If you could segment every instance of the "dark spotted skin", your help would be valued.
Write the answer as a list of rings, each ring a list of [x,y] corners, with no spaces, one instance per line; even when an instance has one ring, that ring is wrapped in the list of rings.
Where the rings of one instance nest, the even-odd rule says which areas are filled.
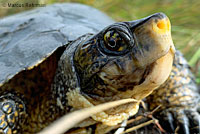
[[[23,124],[24,119],[23,119],[25,116],[25,107],[23,101],[18,98],[15,96],[11,94],[7,94],[9,95],[1,96],[0,99],[1,103],[0,104],[1,105],[0,112],[0,131],[1,133],[12,134],[10,133],[17,134],[19,132],[20,128],[20,124]]]

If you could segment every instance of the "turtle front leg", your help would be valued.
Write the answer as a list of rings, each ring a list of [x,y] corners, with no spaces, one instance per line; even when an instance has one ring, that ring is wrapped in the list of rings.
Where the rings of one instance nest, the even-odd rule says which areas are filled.
[[[159,111],[157,112],[156,116],[160,119],[160,123],[164,129],[168,132],[172,132],[173,133],[177,132],[182,134],[183,133],[187,134],[192,133],[200,133],[200,115],[198,111],[199,108],[200,110],[200,97],[199,92],[191,72],[190,71],[186,61],[182,56],[180,52],[177,52],[175,58],[174,64],[170,75],[168,80],[159,88],[154,91],[152,95],[147,98],[147,101],[150,105],[150,109],[154,109],[156,107],[160,105],[161,107]]]
[[[16,95],[11,94],[7,94],[0,97],[0,133],[3,134],[13,134],[20,133],[20,127],[24,120],[25,110],[25,106],[22,100],[15,96]]]

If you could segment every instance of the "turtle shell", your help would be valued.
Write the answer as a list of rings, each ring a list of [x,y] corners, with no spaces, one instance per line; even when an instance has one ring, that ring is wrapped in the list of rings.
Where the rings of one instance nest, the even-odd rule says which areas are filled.
[[[56,50],[58,48],[74,40],[80,36],[89,33],[95,33],[102,29],[106,26],[114,22],[101,12],[95,9],[85,5],[77,4],[67,4],[57,4],[19,14],[1,19],[0,22],[0,85],[2,85],[7,81],[12,78],[22,70],[29,70],[43,62],[48,57],[52,55]]]

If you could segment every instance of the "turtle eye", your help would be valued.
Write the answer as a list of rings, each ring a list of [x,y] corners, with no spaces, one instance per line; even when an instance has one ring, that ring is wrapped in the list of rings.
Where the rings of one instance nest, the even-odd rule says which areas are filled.
[[[113,30],[109,31],[104,34],[104,44],[105,48],[109,50],[110,51],[120,52],[124,51],[127,47],[126,43],[125,42],[121,36],[118,34],[120,33],[118,33]]]

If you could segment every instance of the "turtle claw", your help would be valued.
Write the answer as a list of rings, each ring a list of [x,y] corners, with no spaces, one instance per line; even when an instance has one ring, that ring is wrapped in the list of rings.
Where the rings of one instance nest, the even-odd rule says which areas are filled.
[[[172,114],[171,113],[167,113],[167,116],[170,127],[171,130],[175,131],[174,125],[173,124],[174,120]]]
[[[165,110],[162,112],[160,114],[158,118],[159,120],[160,118],[160,123],[163,128],[164,128],[166,132],[172,133],[187,134],[196,133],[200,133],[200,114],[194,109],[187,110],[183,109],[172,108],[172,109],[168,110],[170,109]]]
[[[174,132],[175,131],[174,124],[174,120],[173,116],[170,112],[166,112],[166,114],[162,115],[162,117],[164,121],[162,121],[159,123],[163,126],[166,126],[164,128],[167,130],[171,131],[169,132]]]
[[[180,128],[176,131],[180,131],[180,133],[185,134],[190,134],[189,127],[189,120],[184,111],[182,110],[178,110],[176,114],[177,114],[177,120],[176,118],[177,122],[177,126]]]
[[[200,133],[200,116],[198,112],[194,111],[193,112],[191,111],[187,111],[186,114],[188,115],[189,121],[191,128],[191,133]]]

